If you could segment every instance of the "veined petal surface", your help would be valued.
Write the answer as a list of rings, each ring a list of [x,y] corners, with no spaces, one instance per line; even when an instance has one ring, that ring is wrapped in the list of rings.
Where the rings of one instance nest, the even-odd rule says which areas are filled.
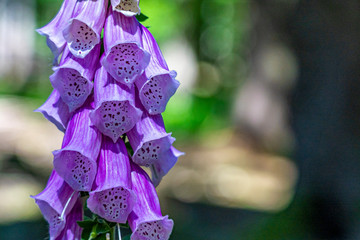
[[[134,163],[130,164],[132,169],[131,176],[133,186],[133,190],[137,197],[137,201],[128,219],[129,225],[132,231],[131,240],[168,240],[172,231],[173,225],[173,221],[166,216],[162,216],[158,197],[155,188],[152,183],[145,171],[138,166]]]
[[[75,195],[74,190],[59,176],[54,169],[48,181],[47,185],[43,191],[37,195],[32,197],[38,205],[44,217],[49,224],[49,229],[50,239],[54,239],[59,236],[64,228],[66,223],[66,219],[60,219],[61,214],[64,210],[64,206],[68,205],[65,210],[64,214],[66,217],[73,207],[75,203],[77,198]]]
[[[68,122],[72,114],[70,112],[67,104],[63,102],[58,91],[57,90],[53,90],[49,97],[42,106],[35,110],[35,112],[39,112],[43,114],[45,118],[54,124],[60,131],[65,132]]]
[[[127,17],[120,13],[109,9],[108,15],[105,23],[104,34],[104,40],[105,56],[102,60],[101,63],[116,81],[131,86],[137,77],[141,75],[148,64],[150,59],[150,54],[141,47],[141,40],[142,30],[139,23],[135,17]]]
[[[63,51],[65,44],[66,46],[66,41],[63,36],[62,32],[68,23],[72,15],[74,8],[76,4],[77,0],[64,0],[64,1],[59,11],[55,17],[48,24],[43,27],[36,30],[39,34],[47,37],[46,41],[48,46],[54,55],[54,59],[53,64],[57,66],[58,58]]]
[[[87,55],[84,59],[80,59],[73,56],[69,50],[67,46],[65,49],[59,66],[53,68],[55,72],[50,76],[50,81],[53,86],[60,94],[62,99],[69,107],[70,113],[82,106],[88,97],[91,93],[93,88],[93,79],[95,71],[98,65],[100,50],[100,44],[97,44],[91,53]]]
[[[103,27],[106,15],[108,4],[108,0],[78,0],[76,5],[71,19],[63,31],[63,35],[67,43],[71,53],[75,56],[79,58],[83,58],[92,51],[92,50],[100,41],[100,37],[101,31]]]
[[[70,120],[63,139],[62,149],[53,152],[54,158],[54,168],[58,173],[74,190],[81,191],[90,191],[97,172],[97,158],[100,150],[102,137],[100,132],[91,124],[89,116],[90,112],[93,109],[92,105],[87,103],[75,113],[71,120]]]
[[[143,75],[137,79],[135,83],[139,91],[139,97],[145,109],[152,115],[159,114],[165,111],[166,106],[169,100],[175,93],[180,84],[175,78],[177,74],[175,71],[169,71],[168,67],[160,50],[154,38],[147,28],[141,25],[142,29],[142,44],[143,48],[151,54],[151,56],[149,64],[145,70]]]
[[[107,220],[113,222],[126,223],[128,216],[131,212],[136,199],[132,190],[131,175],[131,170],[130,163],[125,145],[121,137],[115,144],[109,137],[104,137],[99,157],[98,170],[94,184],[95,188],[92,191],[87,202],[90,210]]]
[[[116,82],[110,74],[109,75],[103,66],[97,72],[95,78],[94,96],[96,109],[90,113],[90,117],[93,124],[105,135],[110,137],[115,143],[121,136],[121,135],[127,132],[134,127],[135,123],[140,119],[141,111],[135,107],[135,99],[134,86],[129,88],[121,83]]]

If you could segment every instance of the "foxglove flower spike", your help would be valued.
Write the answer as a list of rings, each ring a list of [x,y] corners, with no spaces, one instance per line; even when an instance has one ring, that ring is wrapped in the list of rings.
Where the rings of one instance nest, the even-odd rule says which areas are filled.
[[[132,172],[131,173],[132,182],[133,186],[133,190],[137,197],[137,201],[133,208],[133,212],[130,214],[128,219],[129,225],[132,231],[131,240],[168,240],[172,231],[173,225],[173,221],[166,216],[162,216],[161,212],[160,205],[156,191],[149,178],[145,171],[135,164],[131,163]]]
[[[72,112],[83,105],[86,100],[92,91],[93,85],[92,81],[94,76],[95,70],[98,65],[100,50],[100,44],[95,46],[94,50],[83,59],[76,58],[70,53],[68,47],[65,48],[63,55],[61,59],[59,67],[54,67],[53,70],[55,71],[50,77],[50,81],[55,89],[60,93],[62,99],[69,107],[70,112]]]
[[[96,73],[95,79],[94,96],[96,109],[90,113],[90,117],[93,124],[105,135],[110,136],[114,143],[118,140],[121,135],[127,132],[134,127],[135,123],[140,119],[141,111],[135,107],[134,90],[134,86],[129,88],[122,84],[116,82],[107,72],[102,66]]]
[[[97,171],[97,158],[100,150],[101,142],[101,134],[91,123],[89,117],[90,110],[92,110],[91,104],[87,104],[77,111],[69,122],[68,127],[65,133],[62,148],[53,152],[54,158],[54,167],[60,176],[76,191],[90,191]]]
[[[135,17],[126,17],[119,12],[115,12],[109,9],[104,29],[104,46],[106,55],[104,59],[102,59],[101,63],[114,79],[126,85],[131,86],[135,79],[142,74],[150,59],[150,54],[141,47],[141,37],[142,31],[139,23]]]
[[[87,201],[87,205],[91,211],[109,221],[114,222],[126,223],[129,213],[131,212],[136,199],[132,190],[131,177],[131,169],[126,147],[121,137],[116,143],[113,143],[111,139],[104,136],[99,157],[98,170],[95,182],[94,183],[95,188],[92,191]]]
[[[49,224],[49,232],[51,240],[55,239],[61,232],[65,226],[65,220],[60,218],[61,215],[64,211],[64,216],[67,216],[73,207],[76,201],[78,192],[74,192],[74,190],[57,174],[54,169],[44,190],[36,196],[32,196],[35,200],[39,207],[44,217]],[[64,207],[66,204],[66,208]]]
[[[108,4],[108,0],[79,0],[76,5],[71,20],[63,31],[63,35],[67,42],[71,53],[75,56],[79,58],[84,58],[100,41],[100,36],[104,23]]]
[[[47,40],[47,44],[54,56],[53,64],[57,66],[58,58],[62,52],[66,43],[66,41],[62,33],[63,30],[68,23],[72,15],[75,5],[77,1],[75,0],[64,0],[64,1],[58,13],[53,20],[43,27],[36,30],[40,35],[46,36]]]
[[[165,111],[166,106],[170,98],[173,96],[180,84],[175,78],[177,73],[174,71],[169,71],[168,67],[160,50],[155,40],[152,35],[146,27],[142,26],[142,42],[143,48],[151,54],[151,58],[148,66],[145,70],[144,74],[137,79],[135,83],[139,91],[139,96],[142,103],[145,109],[151,114],[159,114]]]
[[[60,131],[65,132],[68,122],[71,116],[71,114],[68,107],[66,103],[64,103],[60,96],[59,92],[57,90],[53,90],[49,97],[46,101],[42,106],[35,110],[35,112],[39,112],[43,114],[45,118],[54,124]]]

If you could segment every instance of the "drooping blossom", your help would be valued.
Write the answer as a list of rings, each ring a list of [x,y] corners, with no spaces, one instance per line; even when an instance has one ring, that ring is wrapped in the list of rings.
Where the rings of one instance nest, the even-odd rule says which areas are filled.
[[[172,168],[176,163],[179,157],[185,154],[174,147],[172,145],[167,151],[163,152],[160,156],[160,161],[155,162],[150,166],[151,174],[152,172],[151,178],[154,186],[157,187],[162,179]]]
[[[71,53],[75,56],[79,58],[84,58],[100,41],[100,37],[101,31],[103,27],[106,15],[108,4],[108,0],[78,0],[72,15],[71,19],[63,30],[63,34],[68,46]]]
[[[63,35],[63,30],[68,23],[72,15],[77,0],[64,0],[64,1],[58,13],[53,20],[43,27],[36,30],[38,33],[46,37],[47,44],[54,56],[53,65],[57,65],[58,58],[61,54],[66,44],[66,41]]]
[[[44,217],[49,224],[49,234],[51,240],[56,239],[60,235],[66,224],[67,218],[63,218],[69,214],[73,207],[78,197],[78,192],[74,191],[55,171],[53,171],[48,181],[47,185],[43,191],[37,195],[33,197],[38,205]]]
[[[102,67],[97,72],[95,77],[94,98],[96,108],[91,112],[90,117],[93,124],[105,135],[110,137],[115,143],[121,135],[127,132],[134,127],[135,123],[140,119],[141,111],[137,108],[135,106],[134,86],[129,88],[122,84],[115,81],[111,75]]]
[[[117,11],[128,17],[140,14],[139,1],[140,0],[111,0],[112,9],[113,11]]]
[[[150,54],[141,47],[141,36],[142,34],[141,25],[135,17],[127,17],[120,13],[109,9],[104,29],[104,42],[105,56],[101,62],[105,68],[116,81],[131,86],[137,77],[139,77],[143,72],[145,68],[149,63]]]
[[[128,219],[129,225],[132,231],[131,240],[165,240],[169,239],[173,226],[173,221],[166,216],[162,216],[159,200],[154,186],[145,171],[135,164],[133,162],[131,165],[131,177],[133,186],[133,190],[137,197],[137,201]]]
[[[97,158],[100,150],[102,137],[100,132],[92,125],[89,116],[90,111],[93,109],[92,104],[88,103],[77,111],[69,122],[63,140],[62,148],[53,152],[54,158],[54,167],[57,172],[74,190],[81,191],[90,191],[97,172]]]
[[[127,150],[123,141],[121,138],[115,144],[109,137],[104,137],[103,140],[100,152],[98,166],[98,170],[94,184],[93,191],[90,192],[90,196],[86,203],[91,211],[109,221],[113,222],[126,223],[129,214],[132,210],[133,206],[136,201],[136,197],[132,191],[131,174],[130,162],[128,156]]]
[[[40,112],[43,114],[45,118],[54,124],[60,131],[65,132],[68,122],[71,116],[69,109],[67,104],[63,102],[58,91],[54,89],[46,101],[42,106],[35,110],[35,112]]]
[[[166,106],[170,98],[173,96],[180,84],[175,78],[177,74],[175,71],[169,71],[169,69],[157,43],[152,35],[146,27],[142,26],[142,44],[143,48],[151,54],[151,56],[149,64],[145,70],[143,75],[136,80],[136,85],[139,91],[139,97],[145,109],[152,115],[159,114],[165,111]]]
[[[62,57],[59,66],[53,68],[55,72],[50,76],[50,81],[55,89],[60,93],[62,99],[69,107],[70,112],[72,112],[83,105],[86,100],[91,93],[93,88],[93,84],[92,82],[96,68],[99,65],[98,60],[100,52],[100,43],[94,47],[94,49],[83,59],[76,58],[72,55],[67,46],[65,49]]]

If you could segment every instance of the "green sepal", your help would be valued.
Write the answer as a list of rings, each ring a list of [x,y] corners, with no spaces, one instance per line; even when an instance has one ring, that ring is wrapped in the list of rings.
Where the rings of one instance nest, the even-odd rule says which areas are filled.
[[[143,22],[147,20],[149,17],[142,13],[138,14],[140,15],[136,15],[136,17],[139,22]]]

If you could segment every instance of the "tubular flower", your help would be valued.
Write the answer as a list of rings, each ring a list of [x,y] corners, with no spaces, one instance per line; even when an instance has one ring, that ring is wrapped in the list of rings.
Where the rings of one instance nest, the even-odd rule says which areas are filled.
[[[58,58],[63,51],[65,44],[66,46],[66,41],[62,33],[63,30],[68,23],[72,15],[75,5],[77,1],[75,0],[64,0],[64,1],[58,13],[53,20],[43,27],[36,30],[38,33],[46,37],[47,44],[54,56],[53,65],[57,65]]]
[[[134,162],[142,166],[149,166],[154,163],[162,160],[162,154],[167,151],[175,140],[175,138],[171,137],[171,133],[166,133],[163,120],[161,115],[150,115],[144,112],[141,118],[141,120],[136,123],[134,128],[131,129],[127,134],[127,136],[131,145],[134,150],[133,159]]]
[[[140,0],[111,0],[112,9],[113,11],[117,11],[128,17],[134,16],[135,15],[140,14],[139,1]]]
[[[95,187],[91,193],[90,191],[90,196],[87,202],[88,206],[91,211],[109,221],[114,222],[126,223],[129,213],[131,212],[136,199],[132,190],[131,177],[131,169],[126,147],[122,139],[120,138],[117,143],[113,143],[110,138],[104,137],[100,153],[98,167],[98,171],[94,185]]]
[[[131,86],[137,77],[141,75],[148,64],[150,59],[150,54],[141,47],[141,35],[142,33],[141,26],[135,17],[127,17],[118,12],[113,11],[109,9],[104,29],[104,46],[106,55],[101,62],[105,68],[116,81]]]
[[[57,16],[46,26],[37,31],[41,34],[46,35],[48,44],[55,56],[57,66],[53,67],[54,72],[49,78],[54,89],[45,103],[35,111],[40,112],[60,130],[64,132],[64,136],[61,149],[53,151],[54,170],[45,189],[39,194],[33,197],[49,224],[50,240],[75,240],[107,237],[110,233],[110,228],[116,225],[107,222],[128,223],[132,231],[131,240],[168,240],[173,228],[173,221],[161,213],[160,204],[155,188],[183,154],[173,146],[175,139],[166,131],[162,115],[170,98],[175,93],[179,85],[175,71],[170,71],[156,42],[149,30],[140,24],[134,15],[140,14],[139,0],[111,0],[110,8],[107,0],[65,0]],[[83,218],[83,198],[87,198],[87,206],[92,213],[97,215],[78,224]],[[140,166],[150,167],[152,180],[147,174]],[[100,55],[102,43],[105,51]],[[62,54],[59,64],[56,59]],[[102,29],[104,34],[102,40],[100,36]]]
[[[94,92],[95,106],[96,106],[95,110],[91,112],[90,117],[94,125],[105,135],[109,136],[113,141],[115,143],[121,135],[127,132],[134,127],[135,123],[140,119],[141,111],[134,106],[135,104],[134,87],[129,88],[115,81],[111,75],[107,73],[105,69],[102,67],[96,72]]]
[[[173,226],[173,221],[166,216],[162,216],[159,202],[156,191],[149,178],[145,171],[135,164],[133,162],[131,165],[131,177],[133,186],[133,190],[137,197],[137,201],[134,207],[132,212],[129,216],[129,225],[133,233],[132,232],[131,240],[165,240],[169,239]]]
[[[63,139],[62,149],[53,152],[54,158],[54,168],[58,173],[74,190],[81,191],[90,191],[97,171],[97,158],[100,150],[101,142],[101,135],[99,131],[91,125],[89,114],[92,108],[89,106],[84,106],[75,113],[71,120],[70,120]]]
[[[44,116],[44,117],[55,125],[60,131],[65,132],[68,122],[71,116],[71,114],[67,105],[62,100],[58,91],[57,90],[53,90],[49,97],[46,101],[42,106],[35,110],[37,112],[41,112]]]
[[[76,201],[78,193],[73,190],[55,171],[53,171],[48,181],[46,188],[42,192],[37,195],[33,197],[38,205],[44,217],[49,224],[49,229],[50,239],[54,239],[60,235],[65,226],[67,218],[65,220],[64,216],[67,216],[73,207]]]
[[[77,2],[71,19],[67,25],[63,30],[63,35],[68,44],[69,49],[71,53],[75,56],[79,58],[84,58],[100,41],[100,35],[104,24],[108,2],[107,0],[82,0]]]
[[[137,87],[139,90],[139,97],[145,109],[152,115],[157,114],[164,112],[169,99],[173,96],[180,84],[175,78],[177,74],[175,71],[169,71],[168,67],[160,50],[155,40],[152,35],[146,27],[142,26],[142,42],[143,48],[151,54],[151,58],[148,66],[145,70],[144,74],[135,82]]]
[[[54,67],[55,72],[50,76],[50,81],[55,89],[57,89],[60,94],[62,99],[69,107],[70,112],[71,112],[82,106],[92,91],[93,87],[93,83],[92,82],[97,64],[100,52],[100,44],[96,45],[94,50],[83,59],[76,58],[70,53],[68,48],[65,49],[59,67]]]

